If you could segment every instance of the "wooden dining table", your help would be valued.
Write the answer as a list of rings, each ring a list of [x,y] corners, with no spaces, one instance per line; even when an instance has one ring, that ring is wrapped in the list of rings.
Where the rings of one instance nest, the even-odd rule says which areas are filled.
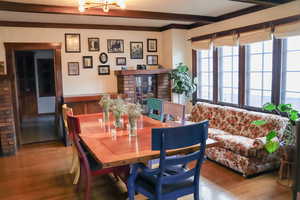
[[[77,115],[80,121],[81,131],[80,137],[82,142],[98,162],[105,168],[129,165],[130,164],[141,162],[145,163],[150,160],[160,157],[160,151],[155,151],[151,150],[152,128],[174,127],[182,125],[182,123],[174,122],[170,122],[164,123],[150,118],[146,116],[141,116],[137,122],[137,132],[136,136],[130,136],[128,128],[128,118],[123,117],[122,122],[123,128],[115,128],[113,116],[110,114],[110,119],[106,122],[104,121],[102,113],[94,114]],[[199,149],[199,145],[195,145],[195,146],[168,151],[169,155],[188,153]],[[217,141],[208,138],[206,147],[209,148],[219,145]]]

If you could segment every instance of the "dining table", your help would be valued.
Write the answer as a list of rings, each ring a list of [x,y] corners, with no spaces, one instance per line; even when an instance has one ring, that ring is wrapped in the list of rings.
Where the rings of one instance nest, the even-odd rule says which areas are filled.
[[[117,167],[124,166],[140,162],[145,163],[150,160],[159,158],[160,154],[160,151],[155,151],[151,149],[152,139],[152,128],[163,128],[180,126],[192,123],[193,122],[162,122],[143,115],[137,120],[137,125],[136,136],[131,136],[128,123],[128,117],[124,116],[121,120],[121,128],[116,128],[113,115],[110,114],[109,120],[104,120],[102,113],[97,113],[95,114],[76,115],[79,119],[81,129],[80,138],[83,144],[93,156],[102,166],[104,168]],[[200,144],[189,147],[172,150],[167,151],[167,155],[183,154],[193,152],[199,149]],[[207,139],[206,148],[216,147],[219,143],[216,141],[211,139]]]

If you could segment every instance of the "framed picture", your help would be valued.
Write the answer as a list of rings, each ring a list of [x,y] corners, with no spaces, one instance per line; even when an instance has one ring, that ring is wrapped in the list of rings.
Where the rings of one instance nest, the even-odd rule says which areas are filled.
[[[147,51],[150,52],[157,52],[157,39],[147,39]]]
[[[91,56],[83,56],[83,68],[93,68],[93,57]]]
[[[116,57],[116,65],[124,65],[122,66],[126,65],[126,57]]]
[[[71,76],[78,76],[79,74],[79,62],[68,62],[68,75]]]
[[[158,56],[156,55],[147,55],[147,65],[158,65]]]
[[[124,40],[118,39],[108,39],[107,42],[108,53],[124,53]]]
[[[103,54],[102,52],[99,56],[99,61],[103,64],[107,63],[108,59],[108,55],[107,54],[103,52]]]
[[[74,33],[66,33],[65,36],[65,52],[68,53],[80,53],[81,51],[81,47],[80,34]]]
[[[143,42],[130,42],[130,53],[131,59],[143,59]]]
[[[0,75],[5,75],[4,62],[5,61],[0,61]]]
[[[99,51],[100,49],[100,43],[99,38],[88,38],[88,50],[93,52],[94,51]]]
[[[110,73],[110,66],[108,65],[99,65],[98,68],[98,75],[109,75]]]

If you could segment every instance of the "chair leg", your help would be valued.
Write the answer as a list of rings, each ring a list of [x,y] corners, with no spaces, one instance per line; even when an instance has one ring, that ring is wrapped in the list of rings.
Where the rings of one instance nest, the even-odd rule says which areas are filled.
[[[87,175],[86,177],[86,181],[85,194],[84,200],[90,200],[91,192],[91,181],[92,181],[90,176]]]
[[[200,187],[199,189],[199,185],[198,183],[195,187],[194,196],[194,200],[200,200],[200,196],[199,194],[200,192],[199,191]]]
[[[78,159],[76,152],[76,149],[73,148],[75,148],[73,144],[72,146],[72,153],[73,151],[72,156],[72,161],[71,168],[69,173],[72,174],[74,173],[76,166],[77,163],[76,162]]]
[[[80,164],[78,163],[76,167],[74,180],[73,183],[73,184],[77,184],[79,180],[80,174]]]

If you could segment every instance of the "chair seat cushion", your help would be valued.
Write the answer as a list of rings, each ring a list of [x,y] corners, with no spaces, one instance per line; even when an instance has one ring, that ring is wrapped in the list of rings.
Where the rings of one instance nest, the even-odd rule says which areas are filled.
[[[150,193],[154,194],[155,192],[155,186],[158,181],[156,175],[150,176],[145,175],[142,173],[140,174],[139,174],[136,180],[136,184],[138,187],[142,187],[142,188]],[[193,177],[186,179],[184,181],[173,183],[175,184],[166,184],[162,185],[162,194],[165,194],[174,192],[182,189],[189,188],[193,186]],[[165,176],[168,176],[167,172],[166,174],[165,172]]]
[[[209,129],[209,137],[220,142],[220,147],[230,150],[243,156],[250,157],[256,157],[257,151],[257,150],[253,144],[255,140],[244,136],[234,135],[228,133],[221,130],[215,129]]]

